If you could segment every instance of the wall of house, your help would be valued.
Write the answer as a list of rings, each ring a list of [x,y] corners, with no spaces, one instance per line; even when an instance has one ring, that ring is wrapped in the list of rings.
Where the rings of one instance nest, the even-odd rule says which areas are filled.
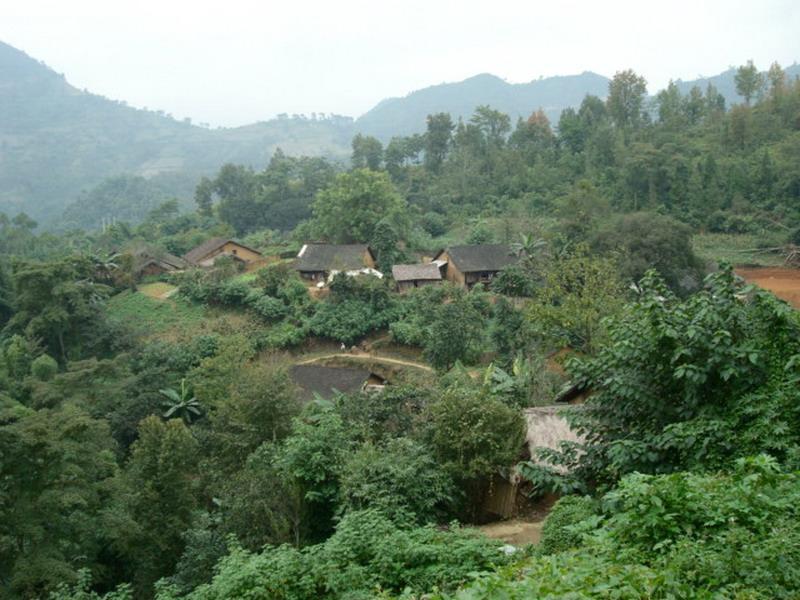
[[[441,260],[446,260],[447,262],[445,277],[447,280],[462,287],[466,287],[465,275],[457,268],[451,260],[448,253],[445,251],[440,254],[437,258]]]
[[[153,276],[160,275],[167,272],[167,269],[160,265],[152,262],[147,264],[140,270],[139,275],[141,277]]]
[[[363,262],[365,267],[376,269],[376,263],[369,251],[365,250],[363,257]]]
[[[233,254],[246,262],[252,262],[261,258],[260,254],[249,249],[228,241],[220,250],[225,253]]]

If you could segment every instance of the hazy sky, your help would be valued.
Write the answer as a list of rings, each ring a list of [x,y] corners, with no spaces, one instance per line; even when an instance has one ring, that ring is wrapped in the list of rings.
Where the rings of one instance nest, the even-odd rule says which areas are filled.
[[[611,76],[617,70],[632,68],[646,77],[651,92],[665,85],[670,78],[688,79],[714,74],[752,58],[761,69],[774,60],[786,65],[800,59],[800,0],[649,1],[429,0],[324,0],[193,0],[0,0],[0,39],[47,63],[76,86],[141,107],[155,108],[214,125],[237,125],[270,118],[279,113],[333,112],[357,117],[382,99],[445,81],[455,81],[486,71],[515,82],[588,70]]]

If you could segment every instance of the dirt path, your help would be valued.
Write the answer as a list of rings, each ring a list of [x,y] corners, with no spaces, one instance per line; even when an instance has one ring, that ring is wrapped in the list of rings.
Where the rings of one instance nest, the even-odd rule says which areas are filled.
[[[515,546],[520,546],[528,544],[538,544],[541,537],[541,532],[544,521],[539,521],[531,522],[518,519],[510,519],[512,520],[503,521],[480,526],[479,529],[489,538],[500,540]]]
[[[418,362],[387,357],[372,353],[350,354],[352,353],[331,353],[310,358],[296,362],[295,364],[308,364],[332,358],[344,358],[350,360],[355,360],[372,361],[398,365],[425,370],[431,372],[434,370],[432,367]]]

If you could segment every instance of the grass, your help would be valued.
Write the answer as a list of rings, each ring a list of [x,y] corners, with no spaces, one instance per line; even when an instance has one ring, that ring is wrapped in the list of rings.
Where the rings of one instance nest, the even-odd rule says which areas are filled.
[[[165,295],[175,290],[177,286],[162,282],[155,282],[138,286],[139,292],[151,298],[159,299],[164,298]]]
[[[108,304],[109,318],[128,326],[135,333],[141,335],[156,335],[178,328],[185,332],[199,325],[206,317],[206,310],[201,306],[192,304],[180,298],[162,300],[153,298],[141,292],[135,292],[125,291],[111,298]]]
[[[761,249],[780,246],[782,241],[774,239],[768,235],[704,233],[693,236],[693,245],[696,255],[706,261],[716,263],[720,261],[729,262],[735,266],[751,265],[756,266],[782,266],[785,259],[778,253],[764,251]]]

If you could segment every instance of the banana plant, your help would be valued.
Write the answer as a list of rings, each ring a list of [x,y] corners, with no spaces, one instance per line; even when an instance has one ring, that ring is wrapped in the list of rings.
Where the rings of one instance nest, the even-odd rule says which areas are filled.
[[[199,402],[190,392],[185,379],[181,379],[181,383],[180,392],[170,388],[158,390],[167,399],[162,402],[162,406],[166,409],[162,417],[166,419],[175,418],[179,418],[183,420],[185,424],[189,425],[198,418],[202,416],[202,408]]]

